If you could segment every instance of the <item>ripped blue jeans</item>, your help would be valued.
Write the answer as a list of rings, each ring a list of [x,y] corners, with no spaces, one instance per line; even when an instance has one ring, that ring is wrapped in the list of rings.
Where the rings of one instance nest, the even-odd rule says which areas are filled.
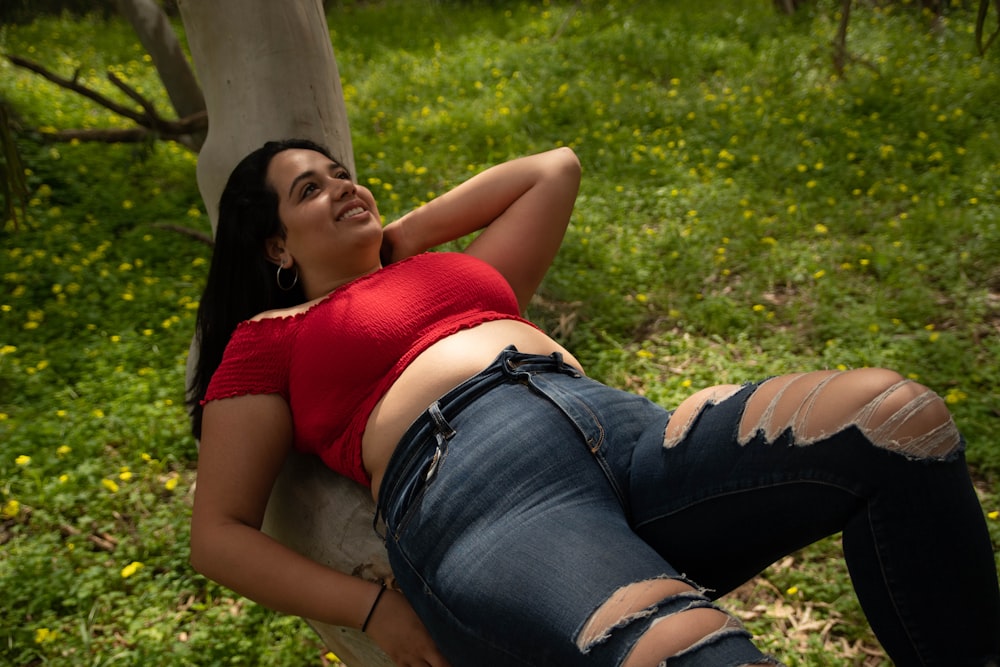
[[[790,415],[786,427],[768,406],[748,429],[742,419],[760,385],[750,384],[716,394],[668,428],[673,414],[641,397],[607,387],[583,376],[557,358],[522,354],[510,348],[482,372],[435,402],[408,430],[389,465],[378,500],[391,564],[396,580],[454,667],[622,665],[656,626],[697,610],[714,609],[714,601],[786,554],[840,530],[854,587],[876,634],[897,665],[982,666],[1000,657],[1000,598],[991,545],[958,442],[941,456],[918,456],[871,444],[872,433],[856,423],[796,443]],[[701,636],[655,659],[670,667],[759,665],[777,662],[759,652],[737,620],[729,618]]]

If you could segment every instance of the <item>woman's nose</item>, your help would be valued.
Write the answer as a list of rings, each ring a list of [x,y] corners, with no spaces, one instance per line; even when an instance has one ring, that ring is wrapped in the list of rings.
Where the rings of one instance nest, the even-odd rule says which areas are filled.
[[[357,191],[356,185],[353,181],[344,179],[338,179],[340,188],[336,195],[337,199],[343,199],[350,196],[354,196]]]

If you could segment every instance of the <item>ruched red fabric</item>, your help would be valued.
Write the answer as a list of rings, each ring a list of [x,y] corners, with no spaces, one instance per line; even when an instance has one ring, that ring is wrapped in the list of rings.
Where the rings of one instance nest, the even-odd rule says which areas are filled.
[[[248,394],[279,394],[288,401],[293,415],[296,449],[318,455],[331,469],[367,486],[371,483],[362,465],[361,442],[370,412],[412,360],[431,345],[453,333],[491,320],[522,320],[514,293],[502,275],[486,262],[466,254],[430,252],[405,259],[338,288],[304,312],[289,317],[268,317],[242,322],[234,332],[221,363],[211,381],[203,403]]]

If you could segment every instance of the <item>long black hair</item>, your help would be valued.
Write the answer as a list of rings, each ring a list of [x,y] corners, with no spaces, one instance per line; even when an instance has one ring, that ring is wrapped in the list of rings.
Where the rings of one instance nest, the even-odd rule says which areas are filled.
[[[211,264],[197,315],[194,351],[197,357],[187,394],[194,436],[200,439],[202,411],[200,401],[204,398],[211,378],[221,362],[224,350],[237,325],[263,311],[294,306],[307,301],[302,287],[297,284],[287,291],[279,288],[276,279],[277,266],[265,255],[265,241],[275,236],[284,236],[285,228],[278,215],[278,195],[266,179],[268,167],[274,155],[289,149],[303,149],[316,151],[335,161],[327,149],[309,140],[292,139],[268,142],[242,159],[231,173],[220,199],[217,228]]]

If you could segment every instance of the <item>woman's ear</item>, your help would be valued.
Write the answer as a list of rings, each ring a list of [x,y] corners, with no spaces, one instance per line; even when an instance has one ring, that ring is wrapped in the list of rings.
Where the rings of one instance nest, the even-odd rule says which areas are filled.
[[[291,265],[290,258],[286,256],[283,239],[277,235],[266,240],[264,249],[267,260],[278,266],[287,268]]]

